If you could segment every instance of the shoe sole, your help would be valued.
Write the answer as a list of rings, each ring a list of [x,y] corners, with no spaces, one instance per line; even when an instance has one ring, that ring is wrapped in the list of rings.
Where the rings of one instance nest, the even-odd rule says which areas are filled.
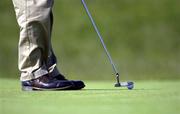
[[[54,88],[48,89],[35,87],[26,86],[22,86],[22,91],[54,91],[63,90],[67,90],[73,86],[71,85],[69,86],[67,86],[58,88]]]

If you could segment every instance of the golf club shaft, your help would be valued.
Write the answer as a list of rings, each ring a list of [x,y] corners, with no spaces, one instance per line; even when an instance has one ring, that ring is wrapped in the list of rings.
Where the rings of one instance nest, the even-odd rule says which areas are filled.
[[[86,12],[88,15],[90,19],[97,34],[100,40],[102,45],[109,60],[112,66],[113,70],[115,73],[118,84],[119,82],[119,74],[113,61],[110,54],[107,49],[103,39],[98,29],[96,24],[95,23],[94,19],[92,17],[91,13],[90,13],[88,8],[84,0],[82,0],[83,5],[86,11]]]

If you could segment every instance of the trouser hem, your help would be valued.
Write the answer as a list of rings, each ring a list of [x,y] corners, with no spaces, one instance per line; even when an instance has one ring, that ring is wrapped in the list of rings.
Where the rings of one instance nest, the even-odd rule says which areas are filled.
[[[45,66],[43,66],[41,67],[37,70],[31,73],[26,72],[22,72],[21,75],[20,81],[21,80],[22,81],[26,81],[38,78],[47,74],[48,74],[48,72]]]

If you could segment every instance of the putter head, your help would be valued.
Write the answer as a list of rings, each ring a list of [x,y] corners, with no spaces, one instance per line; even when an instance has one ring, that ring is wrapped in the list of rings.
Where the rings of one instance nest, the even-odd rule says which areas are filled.
[[[121,83],[117,83],[116,82],[115,87],[126,87],[130,90],[132,90],[134,87],[134,83],[132,82],[119,82]]]

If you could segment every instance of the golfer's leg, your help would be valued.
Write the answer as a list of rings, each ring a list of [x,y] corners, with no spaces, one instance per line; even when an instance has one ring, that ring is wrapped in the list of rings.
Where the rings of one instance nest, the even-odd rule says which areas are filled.
[[[50,15],[53,4],[53,0],[13,0],[14,5],[16,13],[18,23],[21,29],[20,33],[19,48],[19,65],[18,65],[21,72],[21,81],[24,81],[37,78],[43,75],[48,74],[48,70],[47,66],[49,51],[51,46],[50,45],[51,27],[50,19]]]
[[[60,74],[60,73],[57,67],[57,60],[52,48],[52,44],[50,42],[50,47],[51,45],[48,58],[47,68],[48,66],[48,71],[50,76],[56,76]],[[53,23],[53,13],[52,11],[50,17],[51,29],[51,33],[52,35]]]

